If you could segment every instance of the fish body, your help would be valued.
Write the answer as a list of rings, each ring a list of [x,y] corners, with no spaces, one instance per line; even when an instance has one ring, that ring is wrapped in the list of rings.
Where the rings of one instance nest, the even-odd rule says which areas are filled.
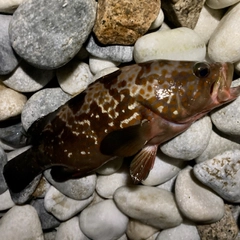
[[[133,157],[130,167],[130,173],[134,182],[138,183],[146,178],[153,165],[158,146],[164,142],[184,131],[195,121],[213,109],[227,102],[234,100],[239,94],[240,88],[230,88],[233,71],[232,63],[215,63],[211,64],[180,61],[168,61],[156,60],[148,62],[122,67],[117,71],[101,78],[92,84],[82,93],[70,100],[56,111],[34,123],[27,133],[31,136],[32,148],[7,163],[4,168],[4,176],[11,192],[16,193],[22,191],[39,174],[48,168],[52,168],[51,174],[55,180],[63,181],[69,178],[83,177],[93,172],[107,162],[117,157]]]

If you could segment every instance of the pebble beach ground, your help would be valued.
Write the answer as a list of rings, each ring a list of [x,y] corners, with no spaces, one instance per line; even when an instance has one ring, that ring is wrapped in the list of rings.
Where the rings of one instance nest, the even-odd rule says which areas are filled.
[[[233,86],[240,85],[239,75],[240,71],[240,0],[194,0],[190,1],[146,0],[50,0],[0,0],[0,218],[0,240],[22,240],[27,239],[44,240],[138,240],[142,239],[153,240],[230,240],[239,239],[240,183],[240,96],[233,102],[217,109],[193,124],[188,130],[164,144],[160,146],[153,168],[147,178],[139,185],[133,185],[129,172],[129,163],[119,158],[104,165],[95,173],[83,178],[59,182],[54,181],[48,169],[39,176],[27,190],[12,198],[3,177],[3,168],[6,163],[28,148],[24,134],[36,120],[54,111],[84,89],[98,78],[114,71],[120,66],[157,59],[219,62],[234,62],[235,72]]]

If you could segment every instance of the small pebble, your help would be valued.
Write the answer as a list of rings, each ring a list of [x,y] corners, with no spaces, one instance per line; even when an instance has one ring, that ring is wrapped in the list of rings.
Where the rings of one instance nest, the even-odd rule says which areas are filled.
[[[120,210],[128,216],[141,222],[154,227],[158,229],[164,229],[173,227],[177,226],[182,222],[182,218],[177,207],[174,199],[174,195],[170,192],[163,189],[160,189],[148,186],[142,186],[124,186],[117,189],[114,195],[114,200]]]
[[[74,217],[69,220],[65,222],[61,223],[61,224],[57,230],[55,240],[91,240],[86,236],[84,235],[80,228],[79,223],[79,219],[78,217]]]
[[[8,209],[12,208],[15,204],[12,200],[10,193],[7,189],[5,192],[0,194],[0,211],[8,210]]]
[[[54,181],[51,175],[51,170],[45,170],[44,175],[49,182],[59,191],[63,194],[72,199],[79,200],[81,200],[89,198],[94,192],[96,184],[97,179],[96,174],[92,174],[85,177],[74,179],[70,179],[66,181],[62,182],[60,182]]]
[[[44,235],[44,240],[57,240],[55,239],[56,237],[56,230],[53,230],[49,232],[45,232]]]
[[[170,30],[160,31],[147,34],[137,40],[134,47],[134,59],[137,63],[152,60],[158,59],[175,60],[198,61],[203,61],[205,57],[206,53],[206,47],[203,40],[201,38],[196,32],[190,29],[183,27]]]
[[[185,160],[191,160],[201,155],[208,145],[208,144],[212,130],[212,124],[210,118],[211,117],[205,116],[204,118],[200,119],[191,125],[190,128],[178,136],[164,144],[160,147],[161,151],[165,154],[171,157],[175,158],[179,158]],[[201,131],[198,130],[201,129]]]
[[[97,72],[93,77],[93,81],[95,81],[101,78],[102,77],[112,73],[120,69],[117,67],[108,67],[106,68],[105,68]]]
[[[171,192],[174,192],[175,184],[177,175],[175,176],[169,180],[164,183],[157,186],[155,187],[159,188],[164,189]]]
[[[164,14],[162,10],[161,8],[157,17],[152,23],[149,29],[150,30],[154,30],[158,28],[163,24],[164,18]]]
[[[28,205],[23,205],[25,206],[15,206],[8,211],[0,220],[0,239],[3,240],[24,240],[29,239],[44,240],[40,222],[36,211],[32,206]]]
[[[206,3],[210,8],[215,9],[220,9],[228,7],[235,4],[236,3],[240,1],[238,0],[206,0]]]
[[[4,166],[7,162],[7,156],[3,149],[0,146],[0,194],[4,193],[8,188],[6,184],[5,179],[3,175],[3,170]]]
[[[51,70],[44,70],[36,68],[23,61],[21,61],[21,62],[14,72],[10,75],[2,76],[0,76],[0,80],[2,80],[4,84],[10,88],[19,92],[33,92],[39,90],[45,86],[54,76],[54,72]]]
[[[122,157],[118,157],[106,163],[102,166],[96,170],[97,173],[101,175],[109,175],[114,173],[118,171],[121,167],[123,163],[123,159],[124,160]]]
[[[48,182],[44,176],[42,176],[38,185],[34,192],[33,191],[32,197],[36,199],[37,198],[44,198],[47,192],[51,186],[49,182]]]
[[[183,215],[194,222],[210,223],[215,222],[219,220],[223,217],[224,213],[224,204],[222,199],[215,194],[209,189],[195,178],[191,167],[187,167],[179,173],[176,180],[175,189],[175,196],[178,208]]]
[[[85,90],[89,84],[91,84],[93,80],[93,76],[91,72],[90,71],[88,64],[87,64],[76,59],[74,59],[61,68],[57,69],[57,76],[59,84],[63,91],[64,91],[69,94],[74,95],[78,94]]]
[[[0,0],[0,12],[5,13],[13,13],[16,9],[22,2],[27,1],[25,0]]]
[[[106,200],[86,208],[81,212],[79,220],[80,224],[80,228],[87,237],[93,240],[108,240],[117,239],[121,237],[125,232],[127,228],[128,221],[128,217],[123,214],[116,206],[112,200]]]
[[[228,151],[213,158],[205,161],[194,166],[194,174],[198,179],[200,181],[205,185],[209,187],[219,194],[222,198],[230,202],[235,203],[240,203],[240,150],[233,151]]]
[[[54,215],[55,217],[61,221],[65,221],[69,219],[77,214],[81,211],[88,205],[90,204],[93,199],[93,195],[87,199],[83,200],[76,200],[69,198],[61,193],[57,189],[52,186],[47,193],[44,199],[44,205],[47,211]]]

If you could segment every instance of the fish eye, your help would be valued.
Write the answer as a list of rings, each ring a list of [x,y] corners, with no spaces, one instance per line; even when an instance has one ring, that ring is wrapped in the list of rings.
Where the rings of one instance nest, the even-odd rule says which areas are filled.
[[[193,67],[193,71],[194,75],[198,77],[199,78],[204,78],[208,76],[210,72],[210,65],[208,63],[204,62],[200,62],[196,63]]]

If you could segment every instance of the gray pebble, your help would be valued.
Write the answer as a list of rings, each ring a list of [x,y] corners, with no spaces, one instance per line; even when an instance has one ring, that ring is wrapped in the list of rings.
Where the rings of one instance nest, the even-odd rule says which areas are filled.
[[[90,33],[93,27],[96,15],[96,6],[95,1],[75,0],[70,1],[56,0],[47,1],[29,0],[22,3],[14,13],[9,28],[9,34],[12,45],[16,52],[24,59],[28,62],[37,67],[47,69],[57,68],[63,65],[73,58],[78,52]]]
[[[91,36],[86,46],[87,51],[93,55],[93,56],[113,61],[120,62],[131,62],[133,59],[133,51],[134,47],[132,46],[115,45],[107,46],[101,46],[101,44],[97,43],[97,42],[93,36]]]
[[[2,80],[4,84],[5,85],[19,92],[33,92],[38,90],[42,88],[53,78],[54,74],[55,73],[51,70],[46,70],[38,69],[34,67],[23,61],[22,61],[15,71],[10,75],[2,76],[0,76],[0,80]]]
[[[7,156],[3,149],[0,146],[0,194],[4,193],[8,188],[5,181],[3,174],[3,168],[4,166],[7,162]]]
[[[39,91],[33,95],[32,96],[27,102],[24,107],[22,113],[21,118],[24,129],[27,131],[28,129],[32,124],[32,123],[41,118],[45,116],[49,113],[54,111],[58,109],[58,108],[69,100],[70,100],[71,96],[62,91],[60,88],[50,88],[48,89],[44,89]]]
[[[0,75],[4,75],[9,73],[13,71],[16,68],[19,61],[11,46],[9,38],[8,31],[9,24],[12,18],[12,16],[10,15],[0,15]]]

